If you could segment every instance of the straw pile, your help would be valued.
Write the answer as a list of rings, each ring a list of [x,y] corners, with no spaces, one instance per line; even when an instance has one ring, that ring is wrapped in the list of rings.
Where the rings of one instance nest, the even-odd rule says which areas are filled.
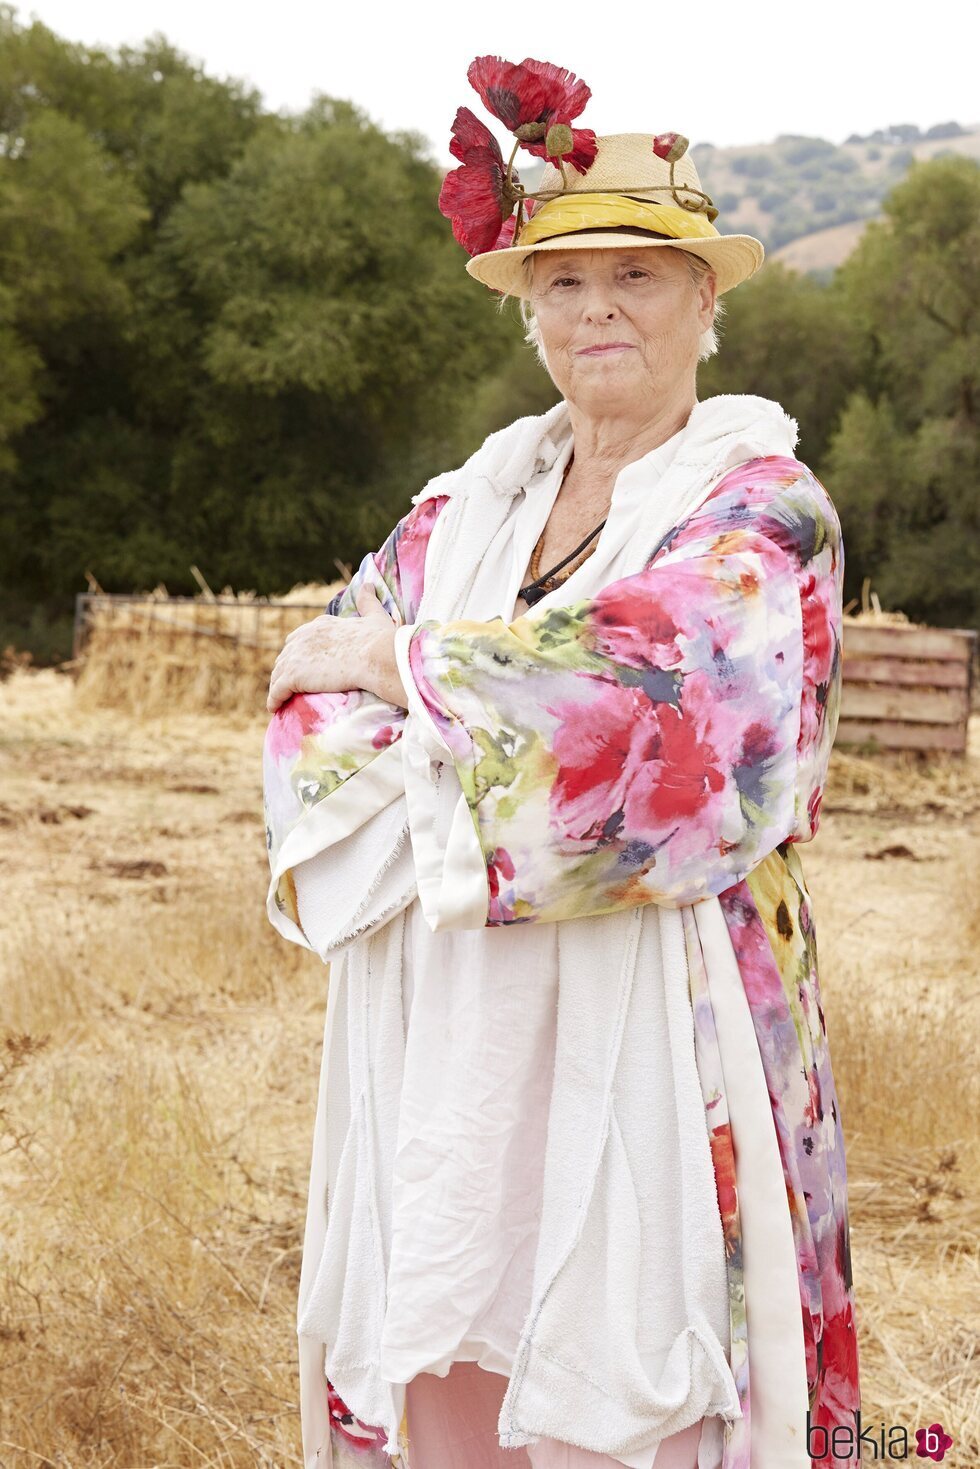
[[[137,718],[154,717],[172,711],[253,715],[264,708],[272,668],[289,632],[320,614],[331,597],[349,581],[298,584],[280,598],[270,599],[226,587],[217,597],[193,567],[203,591],[194,598],[173,599],[162,584],[141,600],[117,600],[109,597],[88,603],[79,654],[67,668],[77,674],[76,703],[80,709],[116,708]]]
[[[871,577],[865,577],[862,584],[861,606],[859,611],[852,610],[858,605],[858,599],[853,599],[844,605],[845,633],[847,622],[855,622],[864,625],[903,625],[909,627],[925,628],[927,624],[915,623],[901,610],[882,610],[877,593],[871,590]]]

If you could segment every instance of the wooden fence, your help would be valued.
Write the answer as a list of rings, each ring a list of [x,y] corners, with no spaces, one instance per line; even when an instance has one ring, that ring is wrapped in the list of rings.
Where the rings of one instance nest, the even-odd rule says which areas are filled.
[[[843,641],[843,685],[840,717],[836,739],[837,744],[874,744],[883,749],[941,750],[964,753],[966,749],[977,633],[967,629],[938,629],[883,623],[877,624],[845,619]]]

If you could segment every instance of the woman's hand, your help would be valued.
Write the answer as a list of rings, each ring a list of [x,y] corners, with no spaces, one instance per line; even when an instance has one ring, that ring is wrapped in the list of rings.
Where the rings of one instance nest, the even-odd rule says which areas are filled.
[[[362,689],[403,708],[408,708],[404,689],[394,656],[395,621],[387,613],[371,587],[364,584],[354,598],[359,617],[338,617],[322,615],[290,632],[272,670],[267,708],[272,714],[296,692],[325,693]]]

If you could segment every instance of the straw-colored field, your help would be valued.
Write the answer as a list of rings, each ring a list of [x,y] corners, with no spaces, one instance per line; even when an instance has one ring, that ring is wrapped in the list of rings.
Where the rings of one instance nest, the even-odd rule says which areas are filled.
[[[3,870],[0,1093],[0,1185],[6,1206],[0,1260],[0,1465],[7,1466],[299,1466],[294,1304],[327,984],[325,967],[275,934],[264,915],[267,864],[262,830],[260,760],[265,711],[241,719],[183,713],[141,722],[122,711],[76,708],[69,676],[20,669],[0,686],[0,858]],[[954,1438],[950,1464],[973,1465],[980,1455],[980,1093],[975,1062],[980,961],[980,727],[967,762],[942,757],[922,772],[908,756],[867,761],[836,754],[818,841],[800,851],[815,900],[824,998],[848,1144],[865,1423],[919,1427],[939,1420]]]

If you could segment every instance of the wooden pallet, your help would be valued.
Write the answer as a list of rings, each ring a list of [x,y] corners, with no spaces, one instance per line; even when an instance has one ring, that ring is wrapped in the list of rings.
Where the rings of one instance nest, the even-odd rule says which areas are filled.
[[[873,741],[882,749],[944,750],[965,753],[977,634],[974,630],[909,627],[899,624],[872,624],[844,619],[841,709],[835,744],[864,744]]]

